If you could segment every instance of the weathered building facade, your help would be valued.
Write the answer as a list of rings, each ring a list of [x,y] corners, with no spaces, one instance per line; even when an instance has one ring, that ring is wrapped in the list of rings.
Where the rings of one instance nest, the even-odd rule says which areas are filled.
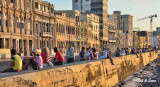
[[[127,40],[126,38],[127,42],[126,40],[127,44],[126,42],[126,47],[130,48],[133,47],[133,16],[129,15],[121,15],[121,26],[124,34],[125,32],[126,34]]]
[[[53,35],[53,31],[52,33],[54,26],[54,6],[48,3],[44,2],[40,0],[1,0],[0,3],[0,10],[1,14],[0,19],[0,25],[1,29],[0,34],[0,43],[1,41],[0,49],[15,49],[25,55],[29,55],[32,49],[36,48],[39,49],[45,46],[48,46],[50,49],[50,51],[52,47]]]

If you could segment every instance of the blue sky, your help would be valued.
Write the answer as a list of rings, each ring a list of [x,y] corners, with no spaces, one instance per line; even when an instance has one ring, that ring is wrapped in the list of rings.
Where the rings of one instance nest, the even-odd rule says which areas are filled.
[[[154,18],[153,27],[154,31],[156,28],[156,27],[160,27],[160,0],[107,0],[109,1],[108,4],[108,13],[111,14],[114,12],[112,11],[118,11],[116,10],[122,11],[122,14],[129,14],[133,16],[133,26],[134,28],[138,27],[142,30],[150,30],[150,20],[148,19],[140,21],[136,21],[137,19],[145,17],[150,15],[157,14],[158,14],[158,16],[155,20]],[[55,7],[56,10],[71,10],[72,8],[72,0],[44,0],[42,1],[47,1],[53,3]]]

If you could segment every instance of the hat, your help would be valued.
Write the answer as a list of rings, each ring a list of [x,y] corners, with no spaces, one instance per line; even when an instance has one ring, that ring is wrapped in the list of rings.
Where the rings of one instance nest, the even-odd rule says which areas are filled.
[[[33,49],[32,52],[37,52],[37,49]]]

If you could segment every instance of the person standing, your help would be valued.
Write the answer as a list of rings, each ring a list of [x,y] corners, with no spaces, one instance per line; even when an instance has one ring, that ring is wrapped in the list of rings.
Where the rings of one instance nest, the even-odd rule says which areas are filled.
[[[68,49],[66,53],[66,59],[68,60],[69,53],[70,51],[70,47],[68,47]]]
[[[65,60],[64,57],[61,52],[58,51],[57,47],[55,47],[54,50],[55,54],[56,53],[53,63],[55,65],[63,65]]]
[[[11,50],[11,58],[12,56],[10,64],[11,67],[3,71],[2,72],[2,73],[9,72],[19,72],[22,68],[22,61],[19,55],[18,56],[16,50],[12,49],[14,50]]]
[[[75,62],[74,53],[74,46],[75,46],[73,42],[72,45],[70,48],[69,55],[68,56],[67,63],[71,63]]]
[[[86,48],[82,47],[82,49],[79,54],[80,58],[81,56],[81,61],[85,61],[85,55],[84,57],[85,53],[84,49]]]
[[[119,57],[120,55],[120,51],[118,46],[116,52],[116,57]]]
[[[43,59],[43,66],[45,67],[49,66],[53,66],[53,65],[50,61],[51,59],[49,57],[49,51],[48,47],[44,47],[46,48],[43,48],[41,55],[41,56]]]

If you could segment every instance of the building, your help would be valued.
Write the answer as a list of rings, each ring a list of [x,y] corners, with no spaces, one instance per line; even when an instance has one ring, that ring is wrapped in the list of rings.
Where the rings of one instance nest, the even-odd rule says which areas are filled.
[[[133,16],[129,15],[121,15],[121,27],[123,28],[121,28],[123,31],[123,33],[126,33],[127,37],[126,35],[127,39],[125,40],[127,40],[126,47],[130,48],[133,47],[133,42],[132,44],[133,38]]]
[[[160,31],[160,27],[156,27],[156,31]]]
[[[42,48],[45,46],[49,47],[51,51],[52,47],[53,48],[54,22],[54,7],[52,4],[38,0],[20,0],[20,2],[15,0],[11,0],[9,3],[7,0],[1,0],[0,3],[0,15],[1,13],[0,20],[0,28],[1,26],[0,33],[0,40],[1,46],[0,44],[0,49],[15,49],[20,52],[23,52],[25,56],[26,55],[29,55],[33,48],[41,49]]]
[[[78,10],[82,13],[90,13],[91,8],[90,3],[91,5],[91,0],[72,0],[72,10]]]
[[[153,33],[153,38],[152,36],[153,43],[152,47],[158,47],[159,49],[160,45],[160,32],[158,27],[155,32],[154,30]]]
[[[95,48],[96,48],[98,51],[100,46],[99,33],[99,16],[96,15],[91,13],[90,15],[87,15],[87,22],[90,23],[91,26],[88,28],[88,35],[89,33],[88,38],[88,47]]]
[[[138,32],[138,31],[133,31],[133,47],[135,48],[139,48],[139,44],[138,37],[139,39]]]
[[[62,49],[62,52],[65,53],[66,53],[66,48],[67,50],[69,46],[70,47],[72,43],[75,43],[75,51],[76,53],[80,52],[81,46],[82,48],[81,39],[81,28],[79,27],[80,25],[80,13],[79,11],[67,10],[59,10],[61,11],[57,11],[55,12],[56,16],[56,20],[57,24],[56,30],[58,34],[56,36],[56,46],[60,49]]]
[[[100,40],[101,46],[102,48],[107,47],[108,39],[108,0],[91,0],[91,13],[93,13],[99,16],[100,16],[100,21],[99,19],[100,27]]]
[[[108,0],[72,0],[72,4],[73,10],[78,10],[82,13],[93,13],[99,16],[100,17],[99,21],[100,25],[99,27],[100,29],[100,34],[99,32],[100,37],[100,41],[101,45],[102,48],[107,46],[108,40],[108,23],[107,25],[108,19]],[[85,9],[82,8],[86,7],[85,8]]]
[[[116,24],[113,22],[109,22],[108,20],[108,42],[107,47],[110,48],[111,52],[114,53],[115,53],[116,49],[116,36],[115,38],[116,32]]]

